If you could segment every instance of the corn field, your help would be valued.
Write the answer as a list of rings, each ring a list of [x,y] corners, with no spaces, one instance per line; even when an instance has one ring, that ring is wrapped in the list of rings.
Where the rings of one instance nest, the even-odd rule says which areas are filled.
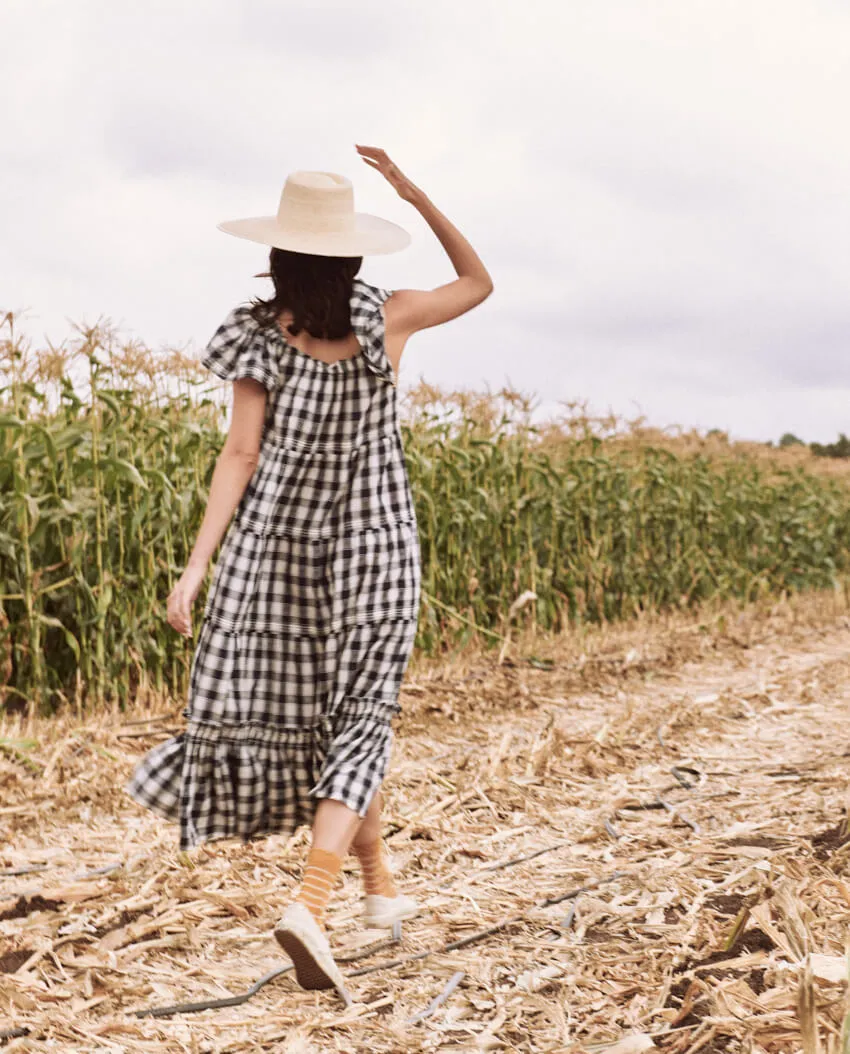
[[[403,434],[419,523],[424,593],[416,647],[429,655],[478,635],[491,642],[505,635],[513,603],[527,591],[535,594],[517,617],[550,632],[736,596],[744,601],[783,591],[844,587],[850,538],[850,483],[792,461],[600,434],[587,426],[531,423],[527,401],[511,392],[492,398],[449,397],[423,384],[405,400]],[[78,330],[63,346],[34,351],[8,315],[0,341],[0,698],[8,708],[50,713],[60,706],[127,708],[140,693],[179,696],[186,688],[193,646],[165,623],[165,600],[184,565],[203,515],[210,479],[226,430],[226,389],[180,351],[159,352],[119,339],[107,324]]]

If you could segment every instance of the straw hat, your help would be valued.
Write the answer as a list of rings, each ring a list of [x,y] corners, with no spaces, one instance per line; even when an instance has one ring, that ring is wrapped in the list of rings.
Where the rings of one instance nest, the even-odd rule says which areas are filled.
[[[287,177],[281,196],[277,215],[230,220],[218,225],[218,229],[235,236],[263,244],[311,255],[349,257],[392,253],[407,247],[411,239],[407,231],[393,223],[373,215],[355,212],[352,182],[344,176],[329,172],[297,171]]]

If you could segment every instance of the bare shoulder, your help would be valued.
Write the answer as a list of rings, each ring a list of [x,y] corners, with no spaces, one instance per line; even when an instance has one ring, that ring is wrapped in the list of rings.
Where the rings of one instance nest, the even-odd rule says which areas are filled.
[[[419,330],[442,324],[460,316],[484,301],[492,291],[492,284],[466,277],[460,277],[454,281],[430,290],[400,289],[395,291],[384,305],[384,311],[388,335],[394,333],[408,337]]]

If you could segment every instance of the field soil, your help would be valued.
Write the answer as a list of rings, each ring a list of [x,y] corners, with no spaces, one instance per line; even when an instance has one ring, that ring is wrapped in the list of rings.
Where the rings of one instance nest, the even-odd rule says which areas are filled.
[[[387,792],[386,830],[399,883],[421,902],[422,916],[405,924],[400,943],[361,926],[358,868],[348,861],[331,911],[330,934],[354,1001],[347,1008],[336,994],[301,992],[290,971],[279,973],[240,1004],[155,1017],[138,1012],[238,995],[288,961],[269,934],[296,884],[308,841],[306,830],[249,843],[221,842],[179,854],[175,827],[138,807],[121,789],[134,760],[180,726],[179,708],[21,722],[7,718],[0,730],[0,1044],[5,1050],[238,1052],[571,1051],[772,1052],[837,1051],[847,1006],[845,940],[850,914],[850,842],[845,821],[850,760],[850,619],[831,594],[735,612],[647,621],[558,639],[526,633],[505,652],[478,652],[410,667]]]

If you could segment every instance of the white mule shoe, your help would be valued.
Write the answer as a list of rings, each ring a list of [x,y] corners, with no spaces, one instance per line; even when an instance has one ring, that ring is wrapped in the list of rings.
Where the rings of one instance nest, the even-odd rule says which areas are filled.
[[[346,1003],[350,1002],[345,988],[344,979],[334,960],[327,937],[305,904],[297,901],[288,905],[274,930],[275,938],[293,962],[298,985],[307,990],[316,990],[336,988]]]
[[[402,893],[392,897],[372,894],[365,897],[364,916],[364,923],[370,927],[384,929],[391,929],[397,924],[414,917],[418,914],[419,907],[416,901]]]

